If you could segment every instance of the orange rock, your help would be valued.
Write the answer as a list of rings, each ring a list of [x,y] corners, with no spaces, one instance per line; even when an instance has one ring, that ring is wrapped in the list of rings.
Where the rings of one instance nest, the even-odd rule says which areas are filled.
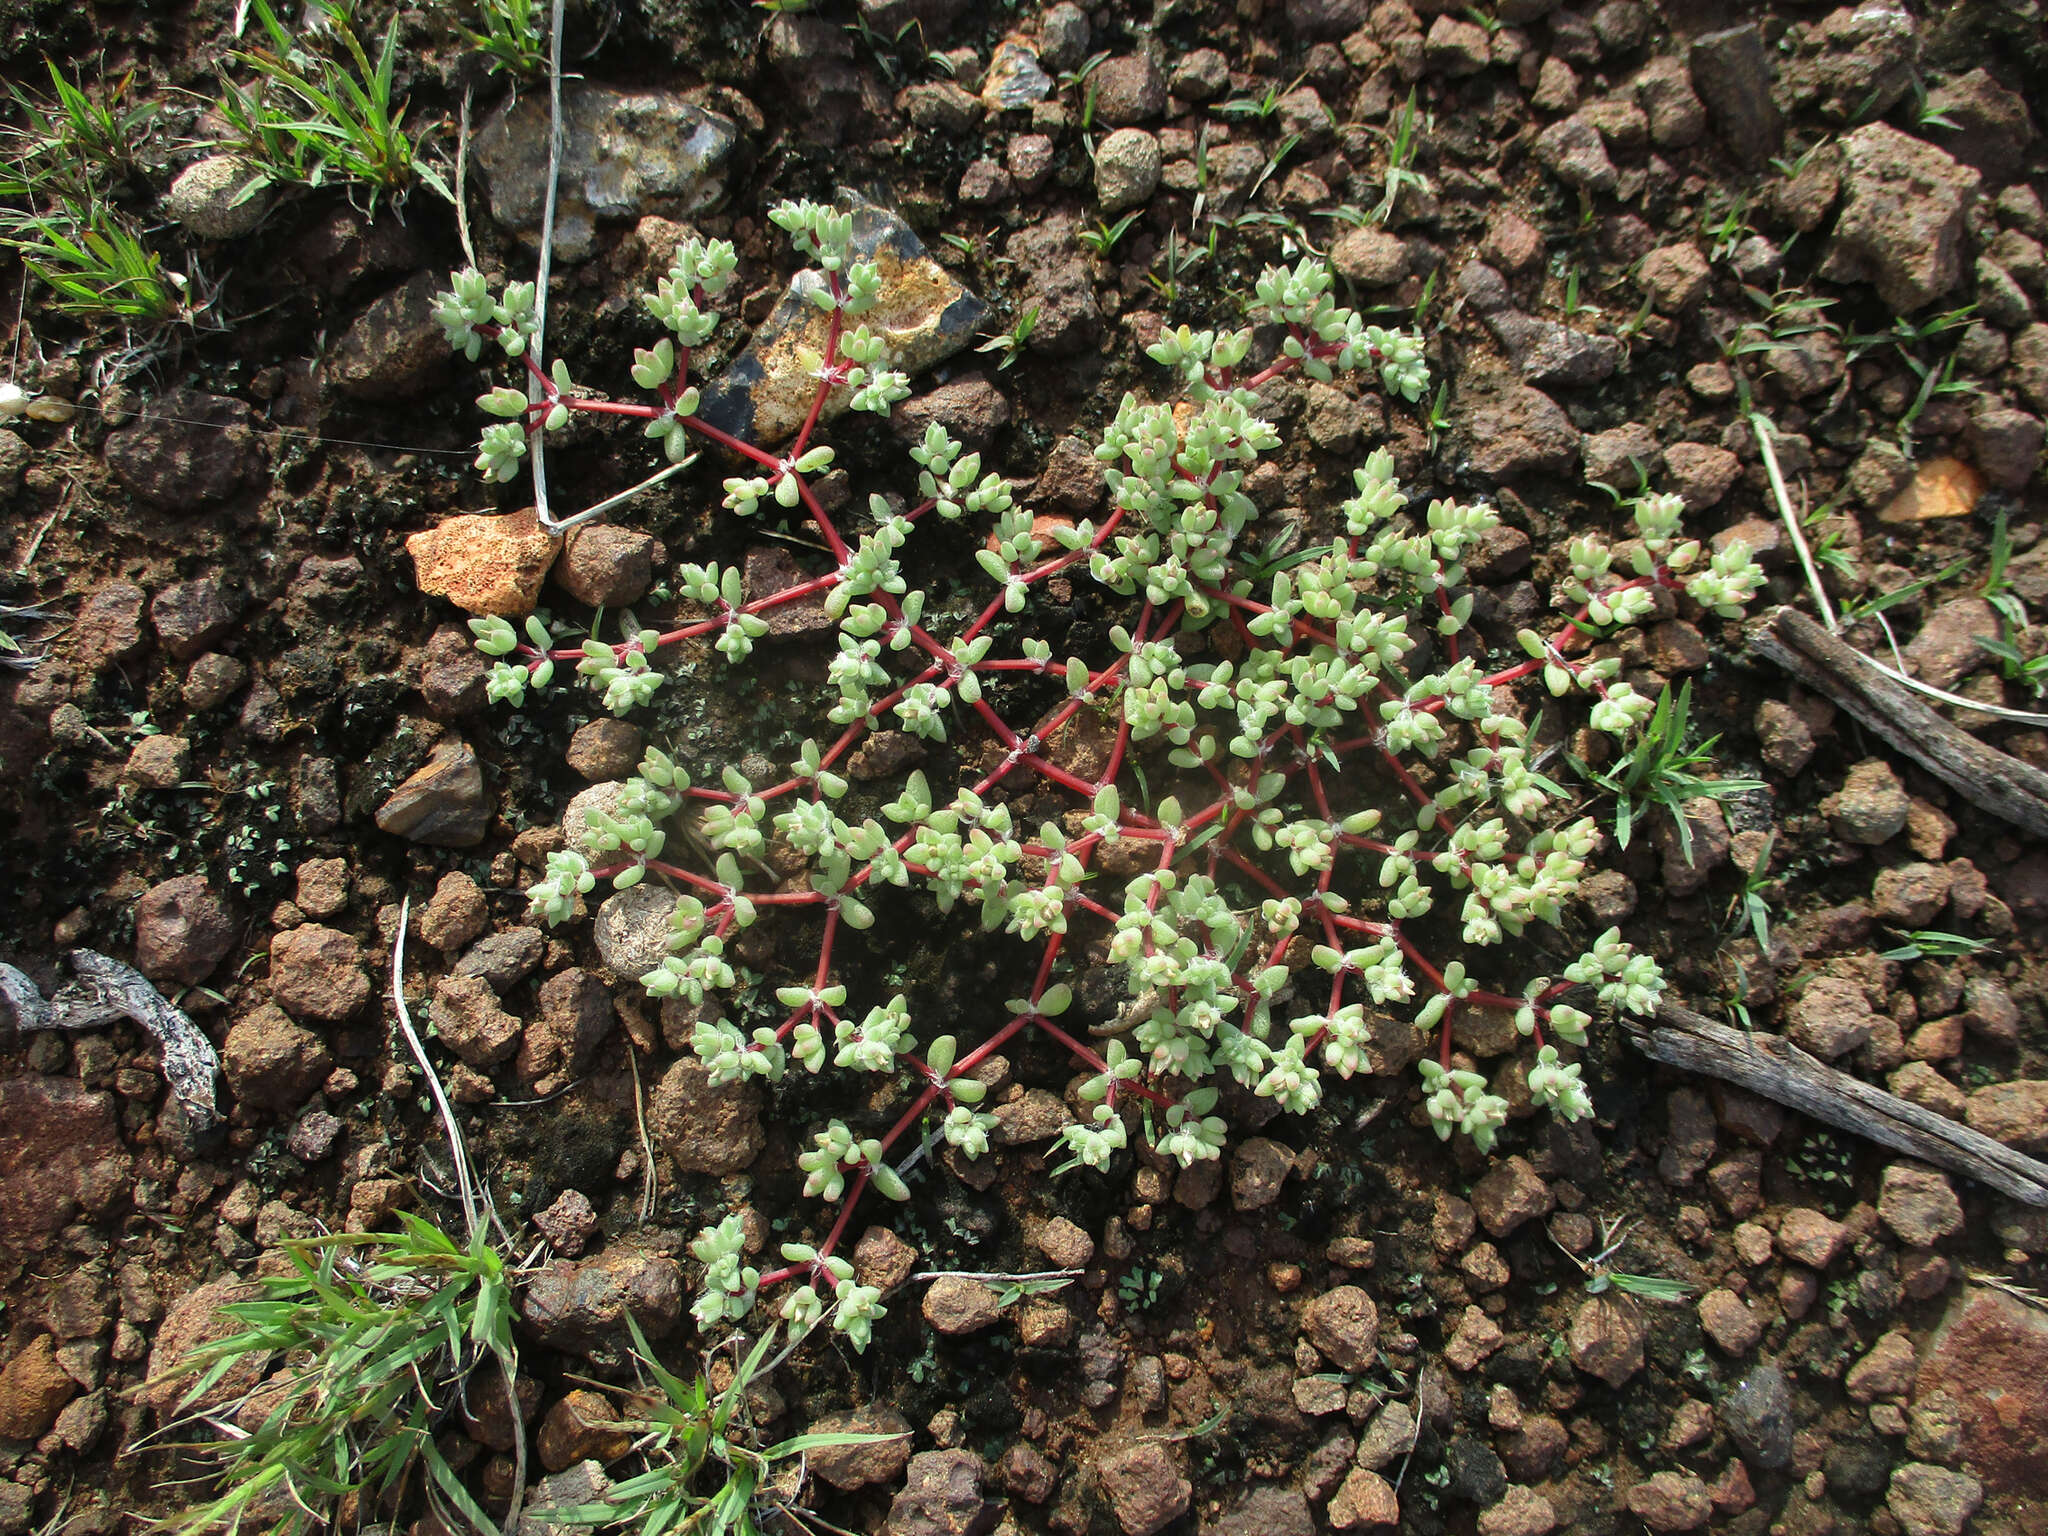
[[[561,540],[539,530],[535,509],[530,508],[506,515],[460,514],[407,539],[407,550],[415,562],[418,585],[426,594],[446,597],[457,606],[473,614],[517,617],[531,613]]]
[[[1984,487],[1983,479],[1976,469],[1958,459],[1946,457],[1929,461],[1920,466],[1913,479],[1879,514],[1880,521],[1890,525],[1966,516],[1972,511]]]

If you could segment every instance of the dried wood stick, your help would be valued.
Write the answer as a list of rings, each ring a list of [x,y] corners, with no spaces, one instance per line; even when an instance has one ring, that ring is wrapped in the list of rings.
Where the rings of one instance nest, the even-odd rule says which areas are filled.
[[[1745,1033],[1674,1005],[1664,1004],[1651,1022],[1624,1015],[1622,1021],[1637,1048],[1657,1062],[1739,1086],[1819,1121],[1976,1180],[2029,1205],[2048,1206],[2048,1165],[1967,1127],[1824,1064],[1780,1036]]]
[[[1982,742],[1943,717],[1856,650],[1789,605],[1765,615],[1750,628],[1750,647],[1835,703],[1900,752],[1913,759],[1975,805],[2038,836],[2048,837],[2048,773]]]

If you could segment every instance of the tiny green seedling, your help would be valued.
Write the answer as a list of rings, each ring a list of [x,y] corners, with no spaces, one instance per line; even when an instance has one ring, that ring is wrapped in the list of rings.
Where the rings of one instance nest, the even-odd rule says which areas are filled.
[[[1008,1276],[995,1284],[999,1309],[1005,1310],[1026,1298],[1055,1293],[1070,1286],[1079,1275],[1079,1271],[1051,1274]]]
[[[619,1428],[631,1435],[649,1470],[611,1485],[599,1502],[532,1510],[532,1520],[570,1526],[634,1528],[647,1536],[687,1532],[697,1536],[753,1536],[776,1525],[763,1523],[763,1515],[782,1514],[792,1529],[806,1530],[814,1517],[798,1518],[772,1480],[777,1467],[818,1450],[901,1438],[892,1434],[806,1433],[760,1448],[748,1417],[750,1390],[770,1371],[779,1329],[769,1327],[740,1361],[729,1384],[714,1396],[703,1375],[687,1380],[659,1365],[630,1310],[626,1312],[643,1388],[628,1399],[639,1417],[622,1419]]]
[[[1387,141],[1388,162],[1383,179],[1383,196],[1369,216],[1374,223],[1387,224],[1391,219],[1402,191],[1411,188],[1426,195],[1432,188],[1428,178],[1413,169],[1420,141],[1420,130],[1427,125],[1425,116],[1418,112],[1417,92],[1412,87],[1392,132],[1377,130]]]
[[[1985,601],[2011,625],[2017,626],[2026,624],[2025,610],[2009,576],[2012,548],[2007,515],[2002,509],[1994,521],[1985,577],[1980,592]]]
[[[1022,312],[1008,331],[988,337],[976,349],[978,353],[999,353],[998,370],[1006,370],[1013,365],[1027,344],[1036,327],[1041,308],[1034,304]]]
[[[1106,259],[1123,237],[1142,215],[1142,210],[1133,210],[1112,224],[1099,221],[1094,229],[1078,231],[1078,241],[1095,256]]]
[[[1180,293],[1180,279],[1201,261],[1214,255],[1217,236],[1216,226],[1211,224],[1207,246],[1182,242],[1178,228],[1170,228],[1152,268],[1147,270],[1145,277],[1168,309],[1172,308]]]
[[[1966,569],[1969,562],[1965,559],[1954,562],[1938,572],[1914,580],[1876,596],[1852,600],[1844,603],[1841,610],[1841,618],[1846,622],[1877,615],[1910,600],[1929,588],[1952,580]]]
[[[1087,83],[1094,72],[1113,55],[1104,49],[1092,55],[1075,69],[1062,72],[1058,78],[1058,86],[1063,90],[1081,87]]]
[[[1591,1295],[1600,1295],[1611,1288],[1653,1302],[1673,1304],[1686,1300],[1692,1292],[1684,1283],[1667,1277],[1636,1274],[1612,1269],[1607,1262],[1625,1243],[1629,1232],[1636,1223],[1631,1220],[1602,1223],[1600,1251],[1584,1260],[1573,1254],[1553,1237],[1553,1243],[1585,1276],[1585,1291]]]
[[[1913,114],[1916,127],[1922,130],[1938,128],[1953,132],[1960,131],[1960,124],[1932,103],[1925,82],[1916,70],[1912,77]],[[1875,102],[1866,102],[1864,112]]]
[[[38,605],[19,606],[0,604],[0,667],[24,671],[32,669],[45,659],[44,655],[31,653],[24,643],[25,628],[47,621],[51,616],[47,610]]]
[[[1450,379],[1440,381],[1431,399],[1427,419],[1425,424],[1432,453],[1452,424],[1447,408]]]
[[[1999,638],[1976,636],[1976,643],[1999,662],[2001,675],[2005,680],[2027,688],[2036,699],[2048,693],[2048,652],[2027,655],[2009,635]]]
[[[1641,735],[1614,766],[1598,772],[1572,759],[1580,776],[1616,795],[1615,830],[1617,845],[1626,849],[1643,814],[1653,806],[1662,806],[1674,820],[1683,856],[1691,865],[1693,852],[1692,832],[1684,808],[1687,801],[1702,797],[1725,801],[1764,787],[1762,781],[1742,778],[1704,778],[1699,771],[1711,765],[1718,735],[1696,744],[1688,744],[1692,684],[1688,680],[1675,696],[1667,683]]]
[[[1710,242],[1709,260],[1716,265],[1726,262],[1740,245],[1753,231],[1747,221],[1747,199],[1738,195],[1728,200],[1718,213],[1703,213],[1701,217],[1701,232]]]
[[[477,0],[485,29],[481,32],[464,30],[469,41],[490,60],[490,72],[533,78],[545,73],[546,61],[543,45],[542,9],[537,0]]]
[[[1160,1299],[1163,1276],[1159,1270],[1145,1265],[1129,1271],[1119,1278],[1117,1285],[1118,1296],[1127,1308],[1136,1312],[1147,1312],[1157,1305]]]
[[[1221,116],[1253,119],[1263,121],[1277,114],[1283,99],[1306,78],[1303,74],[1284,87],[1272,83],[1260,97],[1248,96],[1233,98],[1216,106],[1214,110]]]
[[[1770,906],[1766,892],[1771,880],[1770,866],[1777,833],[1774,828],[1766,837],[1749,869],[1745,872],[1743,889],[1731,904],[1730,911],[1749,927],[1761,952],[1767,956],[1770,949]]]
[[[1584,316],[1597,316],[1602,312],[1598,307],[1581,301],[1580,292],[1582,277],[1582,270],[1574,264],[1566,273],[1564,291],[1560,306],[1561,313],[1568,319]]]
[[[1880,958],[1905,963],[1933,958],[1946,959],[1964,958],[1988,952],[1995,952],[1995,947],[1988,941],[1941,930],[1892,930],[1903,942],[1881,954]]]

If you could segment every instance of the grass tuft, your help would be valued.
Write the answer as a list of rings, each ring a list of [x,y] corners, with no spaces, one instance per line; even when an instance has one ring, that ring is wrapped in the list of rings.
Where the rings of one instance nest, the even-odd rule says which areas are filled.
[[[429,1507],[481,1532],[496,1530],[449,1464],[434,1439],[473,1369],[490,1358],[500,1365],[490,1384],[515,1380],[511,1275],[481,1234],[464,1246],[418,1216],[400,1212],[401,1231],[383,1234],[345,1234],[283,1244],[293,1272],[261,1279],[264,1296],[222,1309],[245,1326],[238,1332],[192,1350],[170,1375],[195,1378],[181,1401],[180,1430],[213,1426],[222,1438],[182,1446],[215,1465],[218,1494],[157,1527],[173,1536],[254,1528],[269,1536],[304,1536],[341,1527],[345,1512],[396,1511],[409,1494],[422,1490]],[[235,1402],[201,1411],[190,1408],[250,1358],[282,1366]]]

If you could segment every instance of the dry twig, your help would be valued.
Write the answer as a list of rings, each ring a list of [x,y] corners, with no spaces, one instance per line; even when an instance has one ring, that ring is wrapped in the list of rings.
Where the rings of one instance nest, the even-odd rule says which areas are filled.
[[[1788,605],[1763,616],[1750,628],[1750,647],[1841,707],[1893,747],[1920,764],[1974,804],[2038,836],[2048,836],[2048,773],[1990,746],[1953,724],[1908,692],[1891,669],[1874,662]]]
[[[1639,1050],[1661,1063],[1733,1084],[1820,1121],[1978,1181],[2026,1204],[2048,1207],[2048,1166],[1987,1136],[1826,1065],[1780,1036],[1742,1032],[1672,1004],[1661,1005],[1653,1022],[1623,1015],[1621,1021]]]

